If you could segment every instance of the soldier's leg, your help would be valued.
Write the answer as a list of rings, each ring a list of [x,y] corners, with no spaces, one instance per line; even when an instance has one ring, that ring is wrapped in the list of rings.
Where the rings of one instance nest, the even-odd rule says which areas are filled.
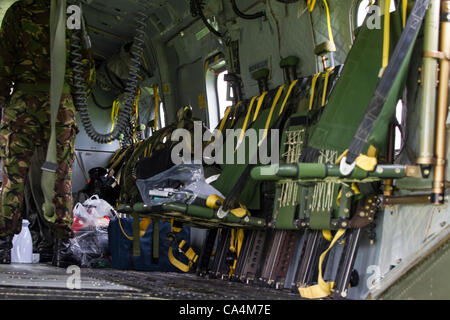
[[[22,219],[24,196],[24,188],[30,160],[33,154],[35,143],[32,138],[37,136],[39,129],[35,120],[29,114],[29,110],[32,104],[39,104],[36,98],[31,98],[17,91],[11,98],[9,105],[4,109],[0,132],[0,155],[3,161],[3,177],[2,194],[0,206],[0,236],[6,236],[20,233]]]
[[[71,225],[73,220],[72,213],[72,165],[74,161],[75,151],[75,138],[78,131],[77,125],[75,119],[75,108],[70,94],[63,94],[62,101],[58,114],[56,123],[57,145],[57,152],[58,168],[56,174],[54,201],[57,217],[55,227],[58,229],[57,238],[64,238],[72,236]]]

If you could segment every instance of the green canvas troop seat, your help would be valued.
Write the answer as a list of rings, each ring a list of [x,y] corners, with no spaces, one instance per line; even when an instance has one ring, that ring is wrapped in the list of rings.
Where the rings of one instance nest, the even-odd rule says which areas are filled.
[[[383,36],[383,29],[369,29],[365,23],[358,32],[357,38],[345,62],[341,77],[329,99],[328,103],[320,122],[311,135],[309,142],[310,146],[320,149],[336,150],[342,152],[347,149],[364,114],[367,106],[378,84],[382,60]],[[408,69],[409,61],[412,51],[410,51],[402,69],[396,79],[386,103],[380,116],[376,122],[369,144],[373,145],[381,154],[385,151],[389,124],[394,114],[397,103],[402,94]],[[391,18],[391,26],[390,45],[391,51],[395,46],[401,33],[401,20],[399,12],[394,12]]]

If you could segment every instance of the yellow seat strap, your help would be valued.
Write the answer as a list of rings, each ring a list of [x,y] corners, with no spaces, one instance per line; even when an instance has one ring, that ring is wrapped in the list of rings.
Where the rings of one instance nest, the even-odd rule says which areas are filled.
[[[239,218],[242,218],[248,215],[249,215],[249,211],[247,209],[244,205],[240,204],[240,207],[238,208],[231,209],[230,212],[231,213],[235,216]]]
[[[228,106],[230,107],[227,107],[224,113],[224,115],[220,123],[219,130],[220,131],[222,132],[223,129],[230,113],[232,108],[232,106]]]
[[[274,108],[275,108],[279,98],[284,88],[284,85],[279,88],[275,98],[274,103],[273,103],[267,119],[266,122],[264,131],[263,135],[259,141],[258,146],[261,146],[262,142],[263,142],[267,135],[269,126],[272,118],[273,116]],[[298,78],[297,80],[292,81],[285,96],[283,101],[279,112],[279,117],[283,112],[286,104],[294,87],[298,82]]]
[[[327,229],[323,229],[325,230],[322,230],[322,235],[326,240],[331,242],[333,238],[331,231],[332,230]]]
[[[339,229],[335,235],[329,246],[321,255],[319,259],[319,267],[318,284],[311,286],[302,288],[302,287],[298,288],[299,294],[300,292],[301,297],[311,299],[315,299],[328,297],[330,295],[335,284],[334,282],[327,282],[323,279],[322,266],[324,260],[329,251],[332,249],[335,244],[345,233],[347,229]]]
[[[328,89],[329,77],[331,73],[334,69],[334,67],[330,67],[332,68],[327,68],[326,73],[325,71],[325,76],[323,92],[322,97],[322,107],[324,107],[326,103],[327,91]]]
[[[254,101],[256,100],[257,96],[254,96],[251,100],[249,106],[241,131],[235,150],[237,150],[244,137],[245,133],[247,127],[251,112],[253,108]]]
[[[332,31],[330,15],[329,8],[326,0],[323,0],[326,9],[327,19],[327,25],[329,37],[329,41],[333,43],[334,45],[334,39]]]
[[[286,85],[281,85],[283,86],[280,86],[274,99],[265,125],[263,136],[260,140],[264,140],[267,135],[268,130],[274,111],[276,106],[285,86]]]
[[[255,121],[259,115],[260,109],[264,100],[264,99],[268,92],[266,91],[264,91],[258,100],[258,101],[254,116],[252,121]]]
[[[364,170],[369,172],[375,170],[375,169],[377,165],[377,150],[374,146],[370,145],[368,151],[367,150],[367,155],[361,154],[355,159],[355,165]],[[343,157],[347,156],[348,152],[348,148],[339,156],[336,162],[338,164],[340,163],[343,158]]]
[[[240,253],[242,246],[244,238],[244,233],[243,229],[232,229],[231,232],[230,247],[230,251],[235,252],[236,254],[236,258],[234,261],[232,266],[230,266],[229,276],[231,277],[234,273],[236,266]]]
[[[321,74],[322,73],[317,73],[317,74],[313,76],[311,85],[310,100],[309,106],[309,110],[312,110],[314,99],[316,83],[317,83],[317,80]]]
[[[384,72],[387,67],[389,63],[390,38],[390,1],[392,0],[385,0],[384,26],[383,45],[382,66],[379,74],[379,78],[383,77]]]
[[[407,12],[408,4],[408,0],[402,0],[402,22],[403,28],[405,28],[407,19]]]
[[[120,153],[117,153],[113,160],[111,161],[113,161],[109,169],[113,169],[122,161],[125,156],[127,152],[126,150],[121,153],[119,157],[116,156]],[[120,149],[119,150],[120,152]]]
[[[292,81],[288,89],[288,92],[287,92],[282,104],[281,108],[280,109],[279,114],[280,116],[283,112],[286,104],[294,86],[298,83],[298,79],[297,79],[293,81]]]
[[[329,7],[327,1],[325,0],[323,0],[324,5],[325,5],[327,17],[327,26],[329,37],[329,41],[333,43],[334,45],[334,39],[332,31],[330,15]],[[316,0],[308,0],[307,2],[307,6],[310,13],[311,12],[314,10],[315,6]]]
[[[239,107],[242,102],[243,101],[240,101],[235,105],[235,109],[233,113],[232,123],[231,123],[230,127],[233,127],[234,123],[235,123],[237,111],[239,108]]]
[[[151,142],[147,147],[145,151],[144,152],[144,157],[146,157],[150,156],[150,153],[152,145]]]

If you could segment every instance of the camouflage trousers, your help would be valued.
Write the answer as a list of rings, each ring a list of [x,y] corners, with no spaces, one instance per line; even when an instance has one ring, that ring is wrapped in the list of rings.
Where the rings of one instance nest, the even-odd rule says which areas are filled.
[[[0,236],[18,234],[21,230],[22,215],[24,211],[24,190],[31,159],[36,147],[42,146],[46,151],[51,132],[50,125],[50,108],[49,97],[47,93],[31,93],[18,90],[14,92],[7,106],[3,111],[3,115],[0,127],[0,154],[3,164],[3,188],[0,206]],[[75,152],[75,138],[78,130],[75,118],[76,111],[70,94],[63,93],[56,123],[57,157],[58,165],[53,200],[56,210],[56,222],[50,226],[57,238],[63,238],[72,236],[71,226],[72,220],[72,168]]]

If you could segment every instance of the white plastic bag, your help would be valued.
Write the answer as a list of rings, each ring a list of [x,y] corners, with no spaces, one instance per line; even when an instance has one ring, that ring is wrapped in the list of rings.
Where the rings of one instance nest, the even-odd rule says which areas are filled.
[[[73,209],[73,213],[74,221],[72,225],[72,229],[75,233],[81,230],[87,230],[95,228],[95,217],[91,215],[88,211],[89,210],[80,203],[77,203]]]
[[[73,210],[74,222],[72,226],[72,229],[74,232],[100,228],[107,228],[109,224],[109,220],[117,214],[110,204],[104,200],[99,198],[98,195],[94,195],[86,200],[83,204],[79,203],[76,204]]]
[[[93,195],[83,203],[83,206],[88,209],[89,213],[94,216],[98,219],[106,217],[110,218],[115,217],[116,213],[112,206],[106,201],[102,199],[100,199],[98,195]]]
[[[82,267],[88,267],[95,266],[108,260],[108,233],[107,229],[109,225],[110,218],[114,217],[117,213],[105,200],[100,199],[98,195],[94,195],[82,203],[77,203],[73,209],[74,221],[72,229],[75,233],[75,237],[71,239],[71,249],[73,253],[79,261]]]

